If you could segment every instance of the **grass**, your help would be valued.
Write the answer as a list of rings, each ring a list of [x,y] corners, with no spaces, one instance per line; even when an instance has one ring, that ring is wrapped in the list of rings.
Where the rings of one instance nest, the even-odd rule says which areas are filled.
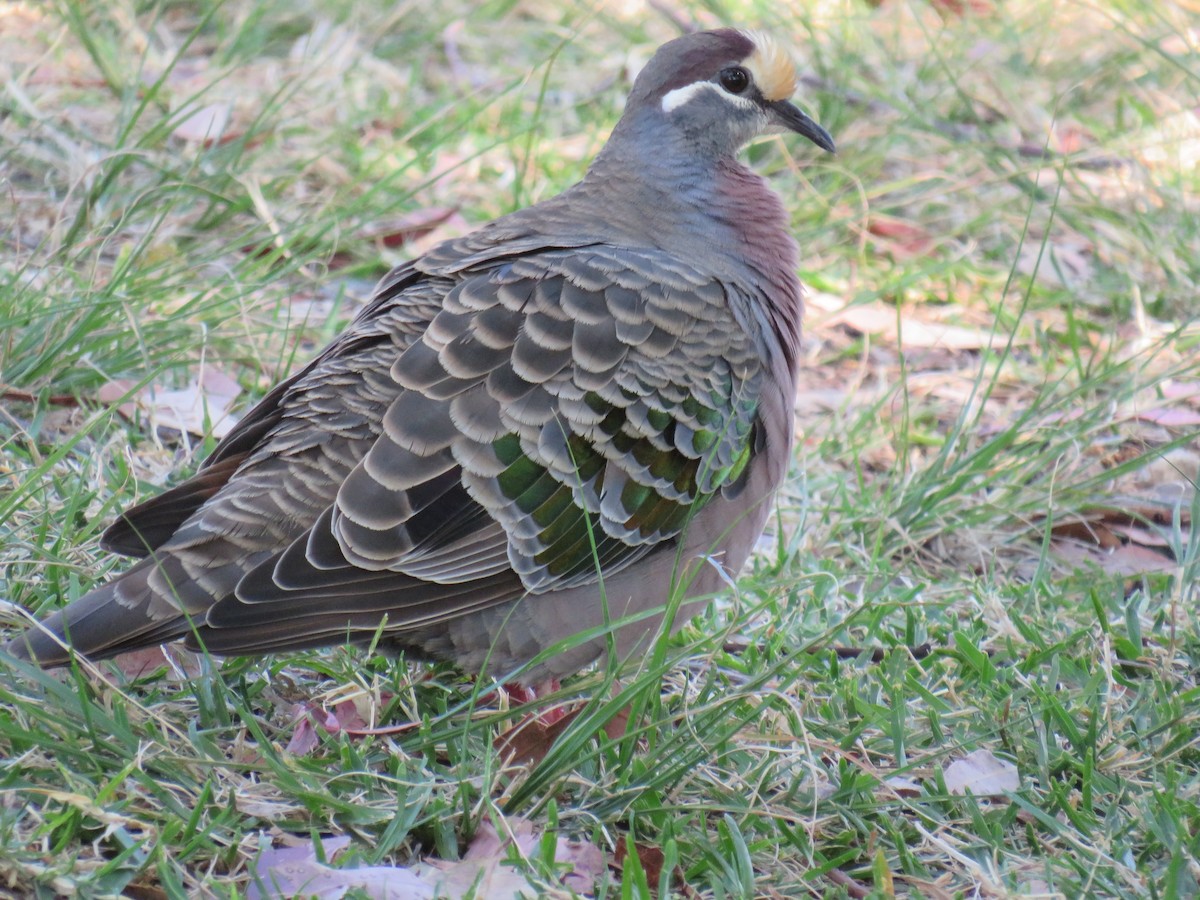
[[[188,678],[165,666],[134,680],[81,668],[50,675],[0,658],[0,888],[18,896],[245,896],[255,853],[282,835],[350,834],[355,841],[338,864],[407,864],[420,855],[455,859],[483,821],[518,816],[600,846],[614,862],[597,896],[1195,896],[1200,889],[1200,630],[1197,619],[1197,287],[1200,280],[1200,65],[1192,2],[1006,3],[957,14],[950,3],[680,2],[669,6],[683,20],[769,27],[797,45],[807,79],[801,100],[838,139],[836,159],[774,138],[747,151],[789,204],[811,294],[795,468],[761,551],[736,588],[614,687],[610,670],[583,674],[564,691],[591,701],[537,765],[505,764],[491,741],[515,716],[460,673],[344,650],[198,664]],[[185,388],[207,367],[236,378],[246,403],[318,349],[416,242],[412,213],[452,207],[474,224],[554,193],[578,178],[619,112],[631,70],[675,30],[667,15],[630,4],[140,3],[0,5],[0,242],[0,557],[11,625],[81,594],[112,566],[95,539],[117,510],[188,473],[214,442],[159,428],[160,408],[122,417],[99,393],[110,382]],[[371,724],[420,723],[415,730],[364,738],[321,732],[313,753],[288,753],[298,703],[332,708],[348,698]],[[947,788],[948,765],[979,748],[1016,767],[1020,787],[998,796],[961,795]],[[194,113],[230,108],[222,141],[185,140]],[[629,701],[635,713],[625,737],[598,740],[597,728]],[[546,855],[524,863],[546,892],[564,892]]]

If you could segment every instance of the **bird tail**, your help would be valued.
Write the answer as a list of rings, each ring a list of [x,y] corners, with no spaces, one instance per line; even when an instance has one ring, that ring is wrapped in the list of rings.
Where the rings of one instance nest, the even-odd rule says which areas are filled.
[[[47,669],[69,664],[73,653],[95,660],[108,658],[121,653],[165,642],[186,634],[190,627],[182,614],[166,617],[153,615],[154,594],[147,581],[154,568],[153,560],[145,560],[111,581],[99,586],[9,641],[3,648],[15,657],[32,661]]]

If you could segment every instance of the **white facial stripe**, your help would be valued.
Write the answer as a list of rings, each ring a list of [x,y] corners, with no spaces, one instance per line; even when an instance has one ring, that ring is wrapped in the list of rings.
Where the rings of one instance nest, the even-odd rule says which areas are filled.
[[[707,90],[715,91],[719,96],[728,101],[747,108],[755,108],[756,104],[751,100],[731,94],[724,90],[714,83],[709,81],[698,81],[673,90],[664,95],[661,104],[664,112],[670,112],[685,104],[702,91]]]

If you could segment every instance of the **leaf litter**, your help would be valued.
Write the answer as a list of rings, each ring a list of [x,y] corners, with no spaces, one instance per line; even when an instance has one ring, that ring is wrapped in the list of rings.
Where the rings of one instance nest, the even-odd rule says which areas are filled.
[[[367,866],[341,869],[329,864],[352,843],[349,836],[315,838],[313,843],[298,846],[264,849],[250,867],[251,882],[247,895],[250,900],[277,900],[300,896],[326,900],[339,900],[351,891],[370,900],[461,900],[470,897],[491,900],[517,900],[521,897],[551,896],[540,883],[530,881],[512,857],[525,858],[541,851],[542,837],[531,822],[522,818],[502,819],[506,833],[502,837],[490,820],[482,822],[460,861],[427,859],[409,866]],[[557,836],[554,845],[554,862],[562,867],[559,886],[562,896],[589,892],[608,864],[604,853],[592,844]]]

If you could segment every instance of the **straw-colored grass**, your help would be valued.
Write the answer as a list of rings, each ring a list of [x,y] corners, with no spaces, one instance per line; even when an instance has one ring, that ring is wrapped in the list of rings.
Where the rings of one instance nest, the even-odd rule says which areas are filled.
[[[244,896],[260,847],[344,832],[354,839],[336,865],[408,865],[420,856],[456,857],[482,822],[527,817],[539,828],[584,838],[615,861],[596,886],[598,896],[1195,896],[1200,890],[1200,642],[1196,601],[1200,391],[1200,10],[1193,1],[839,2],[319,2],[82,3],[0,3],[0,589],[10,626],[80,595],[114,565],[95,540],[116,511],[191,472],[215,439],[179,433],[162,404],[127,405],[146,388],[188,390],[218,409],[221,375],[240,387],[235,414],[334,335],[389,267],[437,239],[557,192],[579,177],[618,114],[633,71],[682,24],[766,26],[794,44],[805,77],[800,100],[838,139],[833,159],[787,138],[760,142],[746,154],[787,201],[811,288],[795,467],[754,565],[714,607],[614,686],[611,671],[584,673],[563,691],[592,701],[536,766],[504,762],[491,740],[514,720],[504,700],[457,672],[345,649],[221,663],[186,659],[131,680],[108,664],[48,675],[0,658],[0,891],[17,896]],[[317,728],[315,749],[296,753],[297,713],[319,708],[415,729],[363,738]],[[962,793],[955,761],[986,750],[1017,786]],[[524,863],[544,892],[567,893],[544,853]],[[623,737],[605,738],[599,726],[629,701],[634,715]]]

